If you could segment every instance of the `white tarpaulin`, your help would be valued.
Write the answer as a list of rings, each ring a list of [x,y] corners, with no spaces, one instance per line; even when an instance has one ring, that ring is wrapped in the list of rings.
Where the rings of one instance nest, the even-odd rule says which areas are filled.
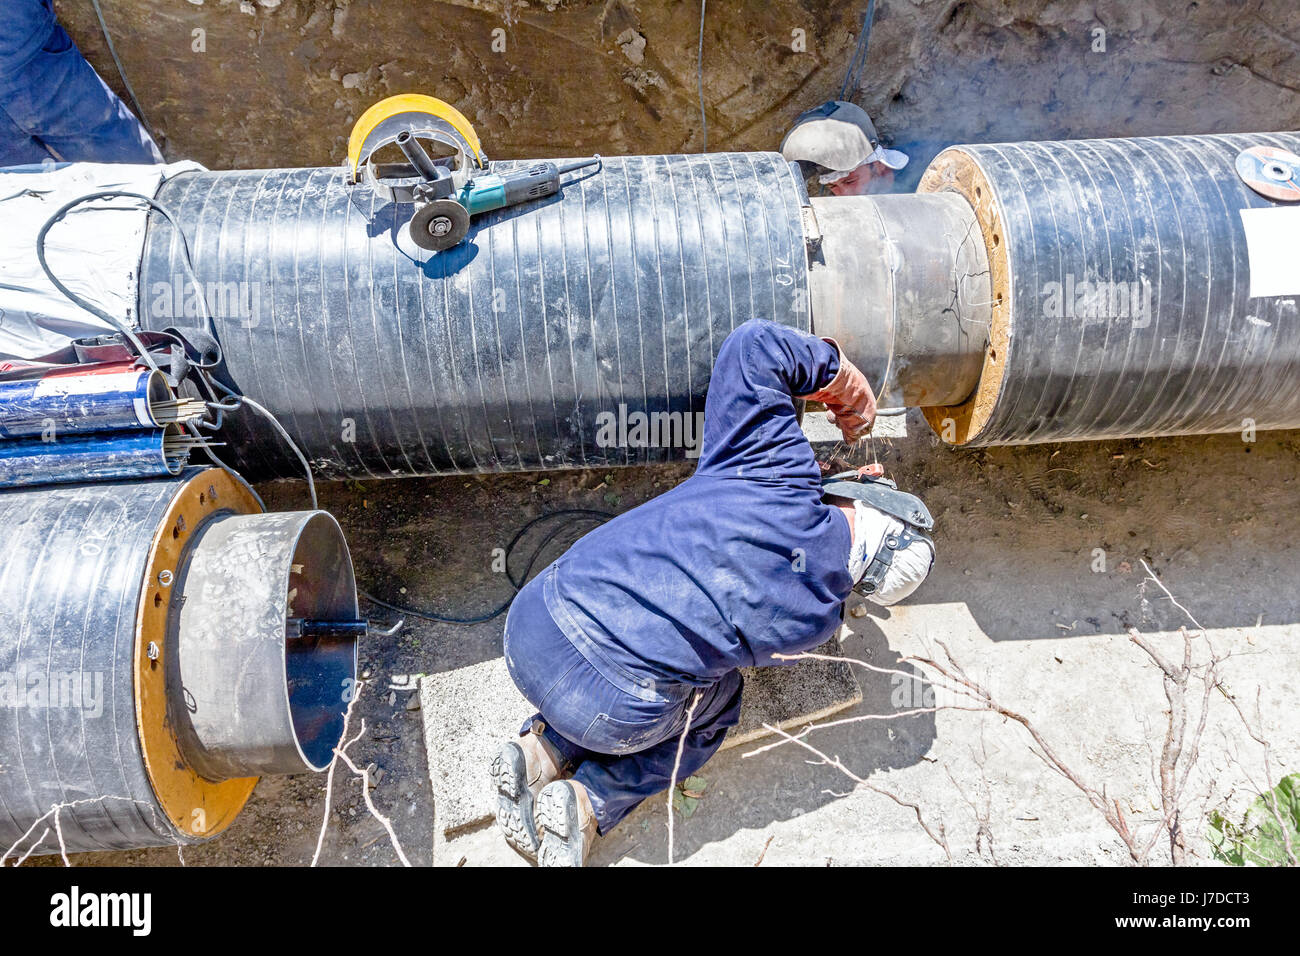
[[[47,278],[36,256],[36,236],[50,216],[71,199],[102,190],[117,189],[153,196],[164,179],[185,171],[204,169],[193,161],[162,165],[93,164],[49,164],[0,168],[0,358],[36,358],[65,346],[69,340],[114,331],[106,322],[68,300]],[[55,275],[74,292],[132,326],[136,324],[137,283],[148,209],[142,203],[124,198],[94,200],[69,212],[46,236],[46,258]]]

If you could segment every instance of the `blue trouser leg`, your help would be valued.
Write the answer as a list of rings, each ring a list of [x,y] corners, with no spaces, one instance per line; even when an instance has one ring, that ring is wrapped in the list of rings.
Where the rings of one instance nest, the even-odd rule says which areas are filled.
[[[607,663],[596,664],[585,657],[554,623],[541,598],[541,576],[522,590],[512,605],[505,632],[505,657],[512,679],[538,712],[521,727],[521,735],[540,720],[544,735],[589,794],[600,832],[604,834],[646,797],[665,791],[670,784],[678,744],[692,699],[698,693],[677,776],[682,779],[699,769],[720,747],[727,729],[739,720],[742,681],[739,672],[731,672],[713,684],[698,688],[685,684],[659,685],[654,694],[635,693]]]
[[[27,137],[19,146],[27,148],[26,140],[34,140],[58,160],[73,161],[133,163],[160,163],[164,160],[147,131],[91,67],[62,28],[56,25],[46,45],[14,73],[0,74],[0,108]]]
[[[606,833],[647,797],[666,791],[671,783],[678,747],[690,700],[679,706],[662,740],[649,748],[621,756],[614,756],[593,752],[577,768],[573,779],[586,787],[596,814],[599,832]],[[676,779],[683,780],[701,768],[721,746],[728,728],[736,725],[739,719],[743,681],[738,671],[732,671],[711,686],[699,690],[700,699],[696,706],[683,745]]]
[[[51,153],[24,130],[15,125],[4,110],[0,107],[0,167],[7,167],[40,163],[52,159]]]

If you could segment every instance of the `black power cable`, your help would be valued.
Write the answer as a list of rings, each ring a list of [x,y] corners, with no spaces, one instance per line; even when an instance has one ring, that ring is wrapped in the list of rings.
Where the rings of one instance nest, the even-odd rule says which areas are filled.
[[[112,325],[130,342],[142,359],[154,369],[158,368],[145,345],[125,323],[76,294],[56,277],[45,258],[45,241],[50,228],[76,206],[96,199],[127,198],[143,202],[163,216],[180,237],[183,263],[197,292],[204,319],[213,338],[218,338],[215,321],[208,307],[193,263],[188,241],[171,211],[152,198],[142,194],[119,190],[103,190],[81,196],[65,204],[48,219],[37,236],[36,244],[38,259],[47,277],[71,301]],[[510,558],[522,538],[539,523],[559,517],[602,523],[615,515],[592,509],[568,508],[545,513],[527,522],[514,536],[505,549],[506,576],[516,593],[523,587],[541,554],[561,532],[573,524],[572,519],[546,535],[533,551],[520,576],[516,578],[510,570]],[[253,400],[232,390],[210,376],[207,366],[199,365],[194,368],[214,398],[213,388],[225,394],[232,403],[208,402],[224,412],[246,405],[266,418],[303,466],[312,508],[318,507],[315,485],[309,462],[283,426],[271,412]],[[474,625],[492,620],[508,610],[514,595],[488,614],[470,618],[454,618],[385,601],[365,591],[358,591],[359,595],[375,605],[403,614],[437,623],[457,625]],[[206,450],[215,463],[230,470],[211,450]]]
[[[51,228],[77,206],[98,199],[123,198],[142,202],[165,218],[179,237],[183,262],[189,279],[194,285],[204,320],[213,339],[219,341],[218,331],[195,268],[188,240],[175,215],[165,206],[149,196],[125,190],[101,190],[80,196],[66,203],[52,214],[43,225],[36,238],[37,258],[46,276],[57,289],[76,305],[107,322],[124,336],[144,362],[155,371],[161,371],[146,346],[126,323],[75,293],[56,276],[48,264],[45,253],[46,238]],[[246,405],[267,420],[297,458],[303,467],[312,508],[318,507],[315,485],[309,462],[275,415],[252,399],[226,387],[209,374],[210,365],[196,364],[197,377],[206,387],[209,397],[216,398],[214,388],[224,393],[230,401],[208,401],[209,407],[218,413],[218,420],[210,427],[217,428],[224,413]],[[233,472],[205,442],[202,447],[215,464]],[[191,424],[189,429],[195,437],[201,437],[197,428]]]
[[[108,323],[127,339],[140,357],[155,371],[161,371],[140,339],[128,325],[103,309],[77,295],[56,276],[48,264],[45,253],[46,238],[51,228],[77,206],[97,199],[108,198],[128,198],[143,202],[158,210],[176,227],[176,222],[169,212],[151,198],[138,193],[119,190],[103,190],[80,196],[64,204],[46,220],[36,238],[36,252],[39,263],[48,279],[61,293],[79,307]],[[185,261],[189,261],[187,245]]]
[[[132,86],[128,79],[116,50],[102,11],[99,0],[90,0],[97,18],[109,52],[124,86],[135,109],[137,117],[142,125],[148,130],[148,124],[143,110]]]
[[[505,549],[505,571],[508,581],[517,593],[527,581],[533,568],[541,554],[562,531],[573,526],[574,520],[595,521],[600,524],[615,516],[611,513],[592,509],[568,508],[545,513],[527,522],[514,536]],[[412,616],[435,623],[458,625],[475,625],[492,620],[507,611],[514,599],[514,594],[502,604],[487,614],[470,618],[454,618],[396,604],[378,598],[364,591],[358,591],[359,595],[371,603],[400,614]],[[567,516],[573,519],[565,522],[545,536],[533,551],[520,576],[516,578],[510,570],[510,558],[515,548],[528,531],[540,523],[554,518]]]
[[[875,12],[876,0],[870,0],[861,20],[861,26],[856,46],[849,63],[839,96],[839,100],[850,100],[857,95],[861,82],[861,74],[865,65],[869,40]]]
[[[156,370],[142,342],[121,320],[72,292],[52,271],[45,257],[46,238],[51,228],[77,206],[99,199],[122,198],[134,200],[143,203],[164,217],[179,237],[185,268],[198,293],[198,297],[209,332],[216,338],[217,331],[214,320],[208,308],[193,262],[188,240],[175,215],[165,206],[149,196],[126,190],[106,189],[81,195],[64,204],[46,220],[36,238],[36,251],[38,260],[45,274],[56,288],[75,304],[107,322],[128,338],[142,358]]]

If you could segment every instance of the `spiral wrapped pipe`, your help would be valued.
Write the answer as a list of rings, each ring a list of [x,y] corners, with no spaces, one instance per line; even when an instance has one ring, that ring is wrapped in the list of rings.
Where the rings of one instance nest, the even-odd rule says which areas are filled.
[[[0,492],[0,520],[9,530],[0,558],[0,680],[9,686],[0,707],[0,853],[17,843],[22,853],[34,842],[46,853],[58,849],[50,812],[58,805],[64,845],[70,850],[114,849],[190,841],[164,813],[152,789],[137,728],[135,683],[137,615],[151,544],[176,495],[177,482],[165,481],[73,486]]]
[[[1283,207],[1250,188],[1236,172],[1235,159],[1242,150],[1264,144],[1300,153],[1300,136],[1292,132],[956,146],[942,152],[922,176],[920,192],[961,194],[974,210],[989,260],[992,302],[989,342],[978,378],[964,402],[925,408],[926,419],[946,442],[971,446],[1300,427],[1300,295],[1252,295],[1252,271],[1264,268],[1247,243],[1243,212]],[[1300,244],[1293,225],[1290,242],[1300,264]]]
[[[210,839],[231,825],[262,774],[320,770],[337,744],[355,679],[355,626],[331,637],[331,621],[355,622],[358,610],[351,561],[336,522],[324,512],[264,513],[250,486],[223,468],[190,468],[175,478],[0,490],[0,664],[0,857],[9,862],[27,855],[196,843]],[[293,636],[304,619],[318,622],[311,640]]]
[[[713,358],[728,331],[751,317],[767,318],[838,338],[888,404],[919,405],[944,442],[971,446],[1300,427],[1300,296],[1253,287],[1267,267],[1248,241],[1244,216],[1288,210],[1248,186],[1235,170],[1238,154],[1254,145],[1300,151],[1295,132],[954,146],[935,158],[915,195],[812,200],[780,156],[751,154],[615,158],[547,199],[476,218],[467,243],[433,254],[402,240],[412,207],[384,203],[333,169],[195,173],[170,179],[159,194],[181,217],[226,355],[226,381],[269,406],[325,477],[374,476],[639,464],[690,456]],[[150,224],[141,270],[141,313],[150,328],[194,322],[175,233],[157,217]],[[241,413],[226,431],[236,465],[252,477],[296,477],[299,468],[265,423]]]
[[[339,168],[190,173],[167,180],[157,197],[179,216],[225,352],[227,381],[274,412],[324,477],[372,477],[633,464],[684,458],[691,453],[714,356],[729,331],[750,318],[764,318],[806,329],[810,326],[801,182],[778,154],[720,153],[704,155],[608,158],[594,175],[575,174],[556,196],[475,217],[467,241],[443,253],[418,249],[405,234],[414,207],[382,202],[367,186],[350,186]],[[199,324],[176,236],[167,221],[152,215],[141,266],[140,315],[149,328]],[[231,464],[249,477],[297,477],[300,466],[262,419],[240,413],[226,430]],[[637,415],[659,426],[636,432]]]

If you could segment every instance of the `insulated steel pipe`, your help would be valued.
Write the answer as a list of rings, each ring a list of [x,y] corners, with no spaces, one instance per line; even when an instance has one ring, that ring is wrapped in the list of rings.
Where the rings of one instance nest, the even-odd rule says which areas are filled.
[[[779,154],[721,154],[608,158],[597,173],[574,173],[558,195],[475,217],[466,242],[440,253],[419,249],[405,235],[414,207],[383,202],[366,185],[350,186],[341,168],[188,173],[166,181],[157,198],[174,211],[185,231],[225,356],[227,382],[274,411],[320,473],[331,478],[637,464],[684,457],[691,449],[679,438],[699,416],[716,351],[732,328],[753,317],[809,328],[803,185]],[[169,224],[155,213],[148,228],[139,287],[142,323],[156,329],[199,322],[177,237]],[[240,413],[226,431],[232,465],[248,476],[298,477],[302,469],[264,420]],[[653,416],[665,441],[619,442],[634,416]]]
[[[0,559],[0,856],[60,851],[86,851],[201,842],[228,828],[254,789],[259,774],[319,770],[336,743],[355,674],[355,644],[333,641],[293,645],[286,614],[314,619],[356,618],[354,574],[338,526],[323,512],[265,515],[250,486],[226,470],[193,468],[172,479],[0,491],[0,526],[7,528]]]
[[[195,173],[170,179],[159,195],[179,215],[224,348],[227,382],[272,408],[324,476],[369,476],[636,464],[685,456],[690,444],[654,440],[700,412],[711,364],[726,333],[756,316],[837,337],[889,404],[919,405],[943,441],[979,445],[1300,427],[1300,290],[1273,263],[1294,239],[1294,212],[1250,189],[1235,171],[1238,154],[1255,145],[1300,151],[1300,135],[1274,133],[951,147],[934,160],[914,195],[808,200],[791,168],[772,154],[613,158],[554,197],[476,218],[468,241],[447,252],[425,253],[403,238],[412,207],[384,203],[334,169]],[[140,313],[147,328],[194,323],[177,237],[165,221],[152,217],[141,267]],[[251,475],[294,477],[298,467],[266,424],[241,414],[227,431],[236,464]],[[639,415],[649,441],[609,440]]]
[[[926,418],[944,440],[955,444],[986,445],[1300,427],[1300,231],[1300,209],[1265,198],[1239,177],[1235,160],[1248,147],[1269,146],[1300,153],[1300,134],[1272,133],[1072,141],[953,147],[940,154],[923,174],[920,192],[960,196],[973,208],[989,261],[992,301],[989,348],[964,400],[925,408]]]

